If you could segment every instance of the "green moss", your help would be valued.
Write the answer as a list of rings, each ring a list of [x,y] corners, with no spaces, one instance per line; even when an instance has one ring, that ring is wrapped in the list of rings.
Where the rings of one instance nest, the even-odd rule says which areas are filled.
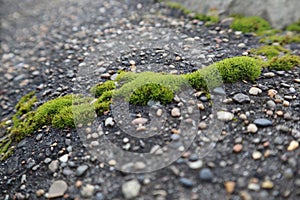
[[[300,66],[300,57],[295,55],[284,55],[286,56],[279,57],[275,57],[271,59],[268,63],[268,67],[269,69],[278,70],[290,70],[297,66]]]
[[[251,16],[247,17],[241,17],[235,18],[232,24],[231,23],[231,28],[236,31],[241,31],[245,33],[249,32],[260,33],[267,30],[270,30],[271,28],[270,24],[265,20],[259,17],[255,16]]]
[[[190,10],[186,8],[182,5],[178,3],[169,1],[165,1],[167,2],[164,2],[166,6],[168,6],[170,8],[182,11],[184,14],[190,14],[191,12]]]
[[[208,11],[210,12],[206,15],[198,13],[195,13],[185,7],[179,3],[168,1],[162,1],[160,2],[164,2],[166,6],[170,7],[168,8],[179,10],[186,15],[191,14],[193,18],[193,19],[197,19],[201,21],[215,23],[219,21],[218,14],[214,10]]]
[[[137,105],[147,105],[147,103],[151,100],[155,101],[159,101],[160,103],[165,104],[172,102],[172,101],[174,97],[174,93],[171,89],[160,84],[154,83],[149,83],[147,84],[141,86],[141,87],[134,90],[130,97],[130,103]]]
[[[300,32],[300,20],[296,21],[298,22],[293,23],[288,26],[287,26],[286,30],[291,31]]]
[[[101,96],[104,92],[112,90],[116,88],[114,81],[106,81],[106,82],[98,84],[95,86],[91,88],[90,92],[97,98]]]
[[[286,49],[281,46],[277,45],[273,45],[269,46],[262,46],[257,49],[252,49],[251,52],[252,54],[257,55],[262,55],[267,57],[268,59],[279,56],[281,52],[282,53],[289,53],[289,50]]]
[[[263,36],[260,40],[261,43],[268,44],[278,43],[282,45],[293,43],[296,42],[294,43],[300,42],[300,34],[295,34],[297,35],[273,35],[264,37]]]

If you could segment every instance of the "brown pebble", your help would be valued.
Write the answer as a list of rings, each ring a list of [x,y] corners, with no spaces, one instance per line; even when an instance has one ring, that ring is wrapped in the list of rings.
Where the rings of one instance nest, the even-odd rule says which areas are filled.
[[[174,129],[174,128],[170,131],[174,134],[180,134],[180,130]]]
[[[279,110],[280,111],[276,111],[276,114],[279,116],[283,116],[283,111]]]
[[[236,153],[238,153],[243,149],[243,145],[241,144],[235,144],[233,147],[233,151]]]
[[[225,188],[228,194],[231,194],[234,190],[235,186],[235,182],[231,181],[226,181],[228,182],[225,182],[224,186],[225,184]]]
[[[269,90],[268,91],[268,96],[272,98],[279,92],[275,91],[277,90],[271,89]]]
[[[75,184],[76,187],[79,188],[82,186],[83,182],[79,180],[77,180]]]

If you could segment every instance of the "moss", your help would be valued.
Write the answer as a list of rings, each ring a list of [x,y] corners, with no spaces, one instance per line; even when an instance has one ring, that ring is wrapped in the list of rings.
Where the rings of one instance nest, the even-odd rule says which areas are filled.
[[[257,55],[262,55],[267,57],[268,59],[279,56],[281,52],[282,53],[287,53],[291,52],[289,50],[282,47],[283,46],[276,45],[272,45],[270,46],[262,46],[257,49],[252,49],[251,52],[252,54]]]
[[[160,84],[154,83],[149,83],[147,84],[141,86],[141,87],[134,90],[130,97],[130,103],[137,105],[147,105],[147,103],[151,100],[155,101],[159,101],[160,103],[165,104],[172,102],[172,101],[174,97],[174,93],[171,89]]]
[[[300,57],[295,55],[284,55],[286,56],[279,57],[275,57],[268,62],[268,67],[269,69],[278,70],[290,70],[297,66],[300,66]]]
[[[297,22],[293,23],[288,26],[287,26],[286,30],[291,31],[300,32],[300,18]]]
[[[249,32],[260,33],[267,30],[270,30],[271,28],[270,24],[265,20],[259,17],[255,16],[251,16],[247,17],[241,17],[235,18],[232,24],[231,23],[231,28],[236,31],[241,31],[245,33]]]
[[[216,11],[215,13],[214,10],[210,11],[208,14],[208,15],[201,14],[199,13],[195,13],[185,7],[179,3],[168,1],[161,1],[165,3],[165,5],[172,9],[180,10],[183,14],[188,15],[188,14],[192,14],[193,19],[197,19],[201,21],[215,23],[219,21],[218,15]]]
[[[91,88],[90,92],[97,98],[101,96],[104,92],[112,90],[116,88],[114,81],[107,81],[103,83],[101,83]]]
[[[263,36],[260,40],[261,43],[268,44],[278,43],[282,45],[293,43],[296,42],[294,43],[300,42],[300,34],[293,35],[293,34],[291,35],[273,35],[264,37]]]
[[[182,5],[179,3],[169,1],[165,1],[167,2],[164,2],[166,6],[168,6],[170,8],[182,11],[184,14],[190,14],[191,12],[190,10],[186,8]]]

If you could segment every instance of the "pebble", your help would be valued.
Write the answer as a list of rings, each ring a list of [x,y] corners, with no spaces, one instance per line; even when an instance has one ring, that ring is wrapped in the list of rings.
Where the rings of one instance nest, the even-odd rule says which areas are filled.
[[[53,160],[55,161],[51,161],[51,162],[48,166],[49,170],[53,173],[57,171],[59,165],[59,161],[57,160]]]
[[[137,197],[139,194],[141,187],[140,183],[135,179],[132,180],[127,182],[125,182],[122,186],[122,192],[125,198],[127,199],[131,199]]]
[[[161,117],[163,112],[163,110],[162,109],[158,109],[156,113],[157,117]]]
[[[239,46],[237,47],[241,48],[245,48],[247,46],[243,43],[241,43],[237,45]]]
[[[196,160],[198,161],[188,162],[188,164],[189,168],[194,169],[200,169],[203,165],[203,161],[201,160]]]
[[[198,126],[199,129],[202,130],[206,129],[207,128],[207,124],[204,122],[200,122]]]
[[[256,87],[251,87],[249,91],[249,94],[257,96],[255,95],[257,95],[263,92],[262,91],[262,90]]]
[[[59,159],[60,162],[65,163],[68,161],[68,154],[64,154],[66,155],[61,156]]]
[[[266,72],[268,73],[264,73],[263,76],[268,77],[270,78],[275,76],[275,73],[271,72]]]
[[[173,108],[171,112],[171,116],[174,117],[180,117],[181,116],[180,109],[178,108]]]
[[[288,107],[290,105],[289,101],[284,100],[283,102],[283,106]]]
[[[256,133],[258,130],[257,126],[254,124],[252,123],[248,125],[247,128],[247,132],[252,133]]]
[[[56,180],[58,181],[53,182],[51,186],[50,187],[47,197],[48,198],[55,198],[63,196],[66,191],[68,187],[67,183],[65,181],[61,180]]]
[[[148,120],[147,118],[144,118],[140,117],[142,118],[137,118],[132,121],[132,124],[135,125],[140,125],[141,123],[141,125],[145,124]]]
[[[184,187],[188,187],[189,188],[194,186],[194,183],[189,179],[182,177],[179,179],[179,181]]]
[[[262,183],[261,187],[265,189],[272,189],[274,187],[274,183],[273,182],[269,180],[266,180]]]
[[[76,176],[82,176],[88,169],[89,168],[88,165],[83,165],[79,166],[76,170]]]
[[[252,158],[255,160],[258,160],[262,157],[262,153],[258,151],[254,151],[252,154]]]
[[[272,100],[268,100],[267,102],[267,106],[270,108],[275,108],[276,107],[276,103]]]
[[[207,181],[211,181],[213,178],[213,174],[209,168],[204,168],[200,170],[199,175],[200,180]]]
[[[277,95],[278,92],[275,90],[274,89],[270,89],[269,91],[268,89],[268,96],[272,98],[276,95]]]
[[[246,191],[241,191],[240,194],[240,198],[241,196],[242,200],[253,200],[253,199],[250,194]]]
[[[238,153],[243,149],[243,145],[241,144],[235,144],[233,147],[233,151],[236,153]]]
[[[220,95],[226,95],[226,94],[225,90],[221,87],[216,87],[218,88],[213,89],[213,93]]]
[[[260,189],[260,185],[256,183],[249,183],[248,185],[248,189],[254,191],[259,191]]]
[[[233,192],[235,188],[236,183],[233,181],[228,181],[224,183],[225,188],[227,193],[229,194],[233,193]]]
[[[45,193],[46,192],[42,189],[38,189],[36,192],[36,196],[39,197],[43,196]]]
[[[239,93],[233,96],[233,100],[241,104],[244,103],[249,103],[250,101],[250,100],[249,96],[246,95],[242,93]]]
[[[41,133],[36,136],[36,141],[40,141],[42,139],[43,135],[42,133]]]
[[[226,111],[221,111],[217,112],[217,118],[222,121],[229,121],[233,119],[234,115],[234,114],[231,113]]]
[[[293,151],[299,147],[299,142],[295,140],[291,141],[287,149],[289,151]]]
[[[254,124],[255,124],[262,127],[272,126],[273,123],[269,120],[265,118],[259,118],[254,120]]]
[[[80,192],[82,197],[87,198],[89,198],[93,196],[94,191],[95,187],[93,185],[89,184],[85,185],[87,186],[83,186]]]
[[[115,123],[112,117],[110,117],[106,119],[105,122],[105,126],[114,126]]]
[[[300,79],[294,79],[294,82],[299,83],[300,83]]]

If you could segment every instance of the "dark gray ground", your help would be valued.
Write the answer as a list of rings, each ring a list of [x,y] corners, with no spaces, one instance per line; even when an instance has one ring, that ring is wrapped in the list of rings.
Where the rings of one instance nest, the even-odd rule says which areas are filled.
[[[300,173],[299,148],[293,149],[290,143],[295,144],[300,141],[300,97],[299,68],[286,72],[274,72],[264,71],[256,83],[242,82],[225,86],[227,101],[222,107],[235,116],[222,126],[222,137],[206,157],[193,151],[200,145],[201,131],[190,149],[171,165],[154,172],[138,174],[120,172],[113,167],[113,163],[107,164],[93,158],[84,148],[76,130],[61,130],[45,127],[19,143],[14,154],[0,164],[0,199],[45,199],[51,185],[57,180],[63,180],[68,186],[64,196],[57,199],[125,199],[125,195],[136,191],[136,186],[121,190],[128,181],[135,180],[135,185],[142,186],[135,199],[199,199],[203,200],[216,199],[298,199],[300,194]],[[2,0],[0,9],[1,21],[0,116],[3,121],[8,119],[14,112],[14,106],[23,95],[34,90],[39,98],[40,103],[58,96],[72,93],[80,64],[84,62],[92,48],[102,50],[101,41],[117,41],[125,43],[119,47],[124,47],[133,42],[124,39],[128,31],[147,30],[147,33],[155,35],[163,29],[171,30],[184,37],[174,40],[174,47],[186,38],[195,38],[195,47],[201,48],[202,64],[206,65],[222,59],[244,54],[250,49],[259,45],[258,39],[251,35],[230,32],[227,26],[221,24],[205,27],[202,22],[190,18],[175,10],[168,9],[164,5],[151,0],[101,1],[81,0],[49,1],[25,0],[21,1],[13,0],[6,1]],[[135,50],[113,48],[108,60],[112,62],[100,70],[102,75],[113,74],[120,69],[130,69],[130,60],[135,60],[138,71],[165,71],[169,73],[187,73],[197,69],[191,62],[192,56],[170,51],[169,57],[165,58],[148,44],[149,51],[145,51],[145,56],[136,56]],[[260,118],[266,118],[273,123],[265,127],[256,122],[258,129],[255,133],[247,133],[248,125]],[[205,109],[200,116],[207,117],[210,113],[210,108],[206,98],[201,96],[198,103],[204,103]],[[232,99],[239,93],[247,95],[251,101],[239,103]],[[235,182],[235,188],[232,194],[227,194],[224,184],[229,181]],[[249,94],[249,90],[253,85],[263,91],[256,96]],[[293,50],[293,54],[299,54],[299,44],[294,44],[286,47]],[[271,98],[268,94],[268,89],[275,89],[278,93],[276,97]],[[111,137],[112,141],[122,146],[122,134],[121,138]],[[242,144],[242,151],[233,152],[235,144]],[[140,48],[139,41],[134,41],[135,47]],[[112,133],[116,129],[107,127],[107,131]],[[109,115],[100,119],[103,123]],[[100,77],[96,82],[107,80]],[[62,162],[67,153],[67,162]],[[205,122],[213,123],[216,118]],[[176,59],[177,53],[182,59]]]

